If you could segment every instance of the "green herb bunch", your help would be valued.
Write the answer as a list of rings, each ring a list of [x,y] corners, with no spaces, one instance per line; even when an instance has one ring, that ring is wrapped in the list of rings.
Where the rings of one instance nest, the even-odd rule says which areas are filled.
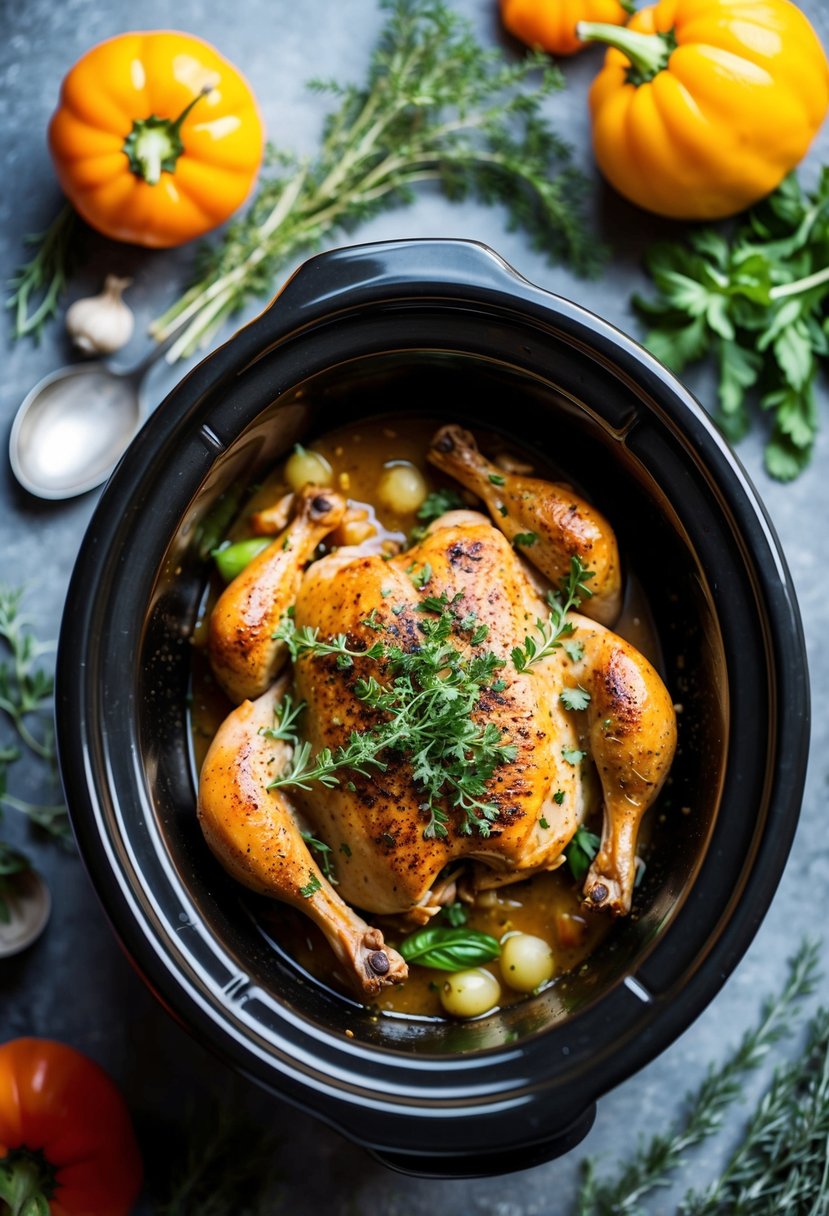
[[[741,1140],[721,1175],[714,1183],[686,1195],[676,1216],[816,1216],[827,1211],[829,1196],[826,1147],[829,1135],[829,1012],[819,1009],[808,1025],[806,1050],[796,1062],[779,1066],[766,1093],[749,1120]],[[581,1185],[573,1216],[646,1216],[645,1198],[670,1186],[692,1150],[721,1131],[727,1113],[743,1096],[747,1077],[766,1062],[772,1049],[797,1029],[796,1009],[814,992],[818,976],[818,946],[805,940],[789,962],[787,977],[780,993],[765,1001],[758,1023],[744,1034],[731,1054],[708,1070],[700,1086],[686,1097],[684,1108],[676,1120],[641,1142],[615,1175],[599,1176],[594,1160],[585,1160]],[[668,1212],[663,1202],[654,1211]]]
[[[563,77],[544,55],[530,55],[517,64],[508,63],[500,51],[482,49],[463,20],[440,0],[385,0],[388,19],[375,48],[364,86],[317,80],[310,87],[337,99],[337,108],[328,116],[318,154],[304,162],[274,149],[268,153],[268,168],[248,213],[230,225],[221,243],[204,248],[197,266],[197,280],[150,328],[159,342],[179,334],[166,356],[170,363],[206,346],[223,322],[253,297],[273,294],[275,276],[288,259],[322,246],[336,230],[347,231],[388,207],[412,202],[417,187],[435,182],[452,201],[472,195],[507,209],[509,227],[525,229],[536,248],[585,272],[593,271],[601,255],[580,214],[585,181],[570,164],[570,151],[542,115],[544,99],[563,87]]]
[[[0,819],[5,806],[25,815],[33,825],[67,845],[72,840],[64,803],[46,804],[35,803],[10,792],[8,786],[10,769],[23,756],[23,749],[45,764],[49,783],[57,785],[55,745],[51,722],[52,716],[53,675],[42,663],[43,656],[51,650],[50,646],[38,642],[21,610],[24,590],[0,586],[0,641],[6,653],[0,664],[0,711],[10,729],[8,738],[0,741]],[[0,920],[7,921],[9,916],[8,898],[19,875],[31,867],[25,854],[0,841]]]
[[[344,635],[327,642],[319,640],[316,631],[297,627],[289,616],[284,619],[278,631],[295,659],[301,655],[319,658],[334,656],[337,667],[350,668],[356,659],[377,663],[378,673],[358,676],[352,688],[357,699],[381,719],[367,731],[352,733],[348,743],[336,749],[323,748],[312,758],[310,744],[294,735],[294,753],[286,769],[275,778],[269,788],[294,787],[308,789],[315,782],[331,787],[340,783],[340,769],[365,776],[385,770],[394,754],[410,760],[413,778],[422,796],[421,811],[425,819],[424,838],[446,838],[451,812],[460,812],[460,831],[488,836],[500,810],[486,792],[497,767],[516,758],[517,747],[503,740],[501,729],[492,722],[480,722],[474,714],[484,691],[501,692],[506,685],[497,675],[506,662],[492,652],[480,649],[489,631],[470,614],[462,616],[455,610],[460,596],[443,595],[427,595],[417,604],[419,644],[411,650],[381,639],[362,651],[348,646]],[[285,711],[280,707],[272,733],[276,738],[286,739]],[[299,709],[291,703],[287,711],[293,731]],[[364,624],[381,629],[374,614]],[[407,605],[397,605],[392,610],[398,618]],[[457,646],[458,639],[470,644],[466,651]]]
[[[804,192],[796,176],[791,174],[775,192],[741,219],[729,234],[711,226],[693,230],[681,241],[657,244],[645,260],[657,292],[652,298],[634,297],[635,308],[652,326],[643,341],[657,358],[676,371],[713,356],[718,369],[718,422],[729,441],[739,441],[750,428],[752,403],[769,418],[770,430],[764,454],[768,474],[784,482],[795,478],[809,464],[819,426],[814,386],[829,350],[829,171],[825,169],[813,194]]]

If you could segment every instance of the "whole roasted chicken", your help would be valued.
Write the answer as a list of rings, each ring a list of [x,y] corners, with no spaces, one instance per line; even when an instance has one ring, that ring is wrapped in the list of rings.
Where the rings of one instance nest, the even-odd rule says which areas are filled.
[[[371,993],[406,978],[406,964],[364,915],[394,915],[422,925],[446,902],[557,868],[578,827],[602,804],[603,835],[582,889],[586,908],[621,915],[630,910],[639,822],[663,785],[675,752],[676,724],[671,698],[652,664],[610,629],[621,605],[620,563],[613,531],[601,515],[566,486],[506,472],[484,458],[470,433],[449,425],[434,435],[428,459],[482,501],[487,510],[451,510],[432,522],[418,544],[390,558],[371,541],[312,560],[318,545],[341,525],[348,504],[330,489],[307,485],[291,502],[292,516],[274,540],[222,593],[209,620],[209,657],[216,678],[237,706],[220,728],[202,765],[197,812],[208,844],[229,872],[252,890],[291,904],[316,921],[362,993]]]

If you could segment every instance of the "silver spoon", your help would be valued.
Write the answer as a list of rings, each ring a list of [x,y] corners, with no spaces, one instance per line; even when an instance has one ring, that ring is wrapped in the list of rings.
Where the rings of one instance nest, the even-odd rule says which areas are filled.
[[[165,351],[168,343],[160,344],[132,370],[117,370],[101,360],[62,367],[39,381],[20,404],[9,439],[9,459],[14,476],[25,489],[38,497],[55,500],[69,498],[85,493],[104,482],[141,426],[147,414],[142,395],[143,383],[150,368]]]

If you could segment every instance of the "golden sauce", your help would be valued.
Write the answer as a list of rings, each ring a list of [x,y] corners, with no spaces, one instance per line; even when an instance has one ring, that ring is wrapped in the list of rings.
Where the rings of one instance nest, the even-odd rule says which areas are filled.
[[[442,422],[418,417],[393,420],[374,420],[330,432],[307,445],[327,459],[334,472],[333,486],[347,496],[351,506],[364,509],[381,539],[402,546],[417,522],[416,513],[398,514],[377,501],[377,486],[387,465],[407,460],[424,474],[429,490],[458,485],[434,471],[425,458],[432,437]],[[551,944],[555,960],[554,980],[581,967],[612,925],[609,916],[584,910],[579,886],[565,864],[559,869],[479,895],[468,911],[467,927],[500,938],[515,931],[536,935]],[[306,972],[325,985],[353,998],[353,992],[321,931],[296,910],[277,903],[261,918],[265,932]],[[233,707],[213,681],[203,649],[206,621],[222,586],[214,575],[195,634],[191,711],[194,764],[198,772],[214,733]],[[446,973],[412,965],[407,983],[386,989],[369,1003],[385,1013],[421,1017],[444,1017],[439,995]],[[628,576],[624,610],[614,628],[659,668],[659,649],[647,606],[634,577]],[[283,465],[254,493],[227,535],[230,542],[248,537],[247,516],[273,504],[288,491]],[[560,471],[540,465],[538,457],[511,444],[507,450],[503,437],[478,431],[475,436],[491,460],[501,452],[532,466],[532,474],[558,480]],[[393,919],[365,916],[382,928],[387,942],[394,947],[409,932]],[[525,998],[504,983],[496,961],[487,966],[500,981],[503,1007]],[[471,507],[479,505],[473,496],[460,492]],[[646,849],[646,836],[640,835],[640,854]],[[447,924],[442,916],[430,924]]]

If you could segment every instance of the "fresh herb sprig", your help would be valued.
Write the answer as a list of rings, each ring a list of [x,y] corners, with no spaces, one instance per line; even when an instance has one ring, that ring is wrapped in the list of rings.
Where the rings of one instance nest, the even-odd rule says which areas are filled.
[[[0,662],[0,710],[11,724],[20,743],[39,760],[47,763],[51,782],[57,786],[55,742],[51,723],[54,682],[52,672],[42,664],[43,656],[53,650],[51,646],[39,642],[32,631],[29,620],[22,612],[23,589],[0,586],[0,638],[7,655]],[[15,796],[7,790],[9,767],[21,758],[21,750],[16,744],[0,745],[0,806],[7,806],[25,815],[36,826],[67,844],[72,841],[67,812],[64,803],[37,804]]]
[[[526,230],[534,246],[554,260],[565,260],[582,272],[591,272],[602,257],[580,211],[585,179],[571,166],[570,151],[542,115],[543,100],[562,87],[563,77],[544,55],[530,55],[513,65],[498,51],[481,48],[466,22],[439,0],[386,0],[387,21],[373,54],[364,86],[316,80],[311,87],[338,99],[339,106],[328,118],[317,155],[304,163],[274,150],[268,158],[273,175],[263,174],[254,203],[245,215],[230,225],[221,243],[204,249],[197,266],[198,279],[150,328],[159,342],[178,334],[166,357],[170,363],[206,346],[227,317],[238,311],[250,298],[273,294],[275,276],[290,258],[319,247],[337,230],[350,229],[387,207],[412,202],[418,186],[435,181],[452,201],[473,195],[506,208],[510,226]]]
[[[645,260],[657,292],[649,298],[634,295],[633,305],[651,326],[643,340],[655,356],[678,373],[690,365],[712,357],[718,369],[718,423],[728,440],[738,442],[750,429],[753,404],[771,420],[765,451],[765,465],[772,478],[791,481],[809,465],[819,424],[814,385],[829,351],[825,308],[829,299],[829,168],[824,170],[814,193],[805,193],[794,174],[727,233],[711,226],[692,230],[679,241],[657,244]]]
[[[582,880],[587,873],[594,858],[598,852],[601,842],[599,836],[580,824],[574,835],[564,850],[564,854],[573,877],[578,881]]]
[[[726,1111],[742,1096],[745,1078],[765,1061],[771,1048],[793,1030],[795,1008],[814,992],[818,974],[818,948],[815,942],[805,941],[789,962],[787,979],[780,993],[766,1001],[757,1025],[746,1032],[730,1056],[710,1069],[698,1089],[687,1097],[684,1113],[674,1122],[642,1143],[632,1154],[615,1178],[599,1179],[592,1159],[584,1161],[582,1180],[574,1216],[643,1216],[642,1200],[651,1192],[669,1185],[676,1170],[683,1164],[689,1151],[721,1130]],[[720,1208],[715,1210],[729,1215],[796,1210],[770,1206],[766,1207]],[[782,1149],[788,1135],[788,1125],[783,1121],[767,1129]]]
[[[383,658],[383,645],[378,642],[367,650],[359,650],[349,649],[347,637],[342,633],[327,641],[320,641],[318,628],[306,626],[297,628],[290,616],[285,616],[272,637],[285,642],[293,662],[306,653],[317,656],[332,655],[336,656],[338,667],[342,669],[351,668],[354,658]]]
[[[413,545],[420,542],[426,534],[430,524],[447,512],[463,508],[467,505],[457,491],[449,487],[431,491],[417,511],[416,516],[419,522],[412,530],[409,537],[409,544]]]
[[[776,1069],[771,1085],[760,1102],[737,1149],[733,1153],[720,1177],[708,1188],[689,1193],[681,1205],[682,1216],[775,1216],[779,1213],[812,1214],[826,1211],[829,1204],[829,1179],[827,1157],[829,1138],[829,1010],[820,1008],[809,1023],[805,1048],[800,1057]]]
[[[17,882],[22,874],[27,873],[31,867],[30,862],[26,855],[10,846],[6,842],[0,841],[0,924],[8,924],[11,919],[11,911],[9,900],[16,890]]]
[[[275,1164],[281,1144],[270,1122],[236,1114],[239,1105],[232,1094],[223,1093],[220,1097],[193,1106],[183,1121],[170,1128],[162,1125],[162,1134],[155,1130],[147,1154],[151,1208],[155,1216],[227,1216],[270,1216],[282,1206],[277,1197],[279,1178]]]
[[[43,232],[25,238],[25,243],[35,248],[33,256],[19,268],[10,283],[6,306],[13,314],[12,335],[18,339],[28,335],[38,339],[45,324],[56,315],[61,297],[66,287],[77,249],[79,219],[70,204],[66,203],[47,229]]]
[[[349,666],[357,657],[381,663],[380,680],[372,672],[354,681],[354,696],[383,719],[367,731],[352,733],[348,743],[335,749],[324,748],[312,756],[309,741],[298,742],[288,767],[271,782],[269,788],[296,787],[308,789],[316,782],[331,787],[339,784],[341,769],[365,776],[386,769],[394,753],[410,759],[413,777],[421,793],[425,838],[446,838],[452,809],[461,813],[459,831],[488,836],[500,810],[486,789],[498,766],[516,758],[517,747],[503,740],[501,729],[492,722],[476,722],[474,713],[484,690],[491,688],[504,661],[492,652],[463,653],[455,644],[455,637],[480,643],[485,639],[484,627],[459,616],[454,609],[458,597],[447,594],[426,597],[419,605],[418,647],[406,651],[397,643],[376,642],[364,652],[349,648],[345,637],[333,644],[319,639],[315,631],[297,629],[290,617],[281,622],[279,634],[293,652],[321,657],[335,655],[338,667],[344,657]]]
[[[567,614],[580,605],[583,599],[592,597],[592,591],[586,586],[595,573],[587,569],[577,555],[571,556],[569,574],[562,580],[559,593],[549,593],[548,598],[550,612],[547,620],[537,619],[538,638],[527,635],[523,646],[513,648],[511,657],[515,668],[519,673],[527,671],[535,664],[548,657],[563,645],[563,640],[576,631],[573,622],[567,619]]]

